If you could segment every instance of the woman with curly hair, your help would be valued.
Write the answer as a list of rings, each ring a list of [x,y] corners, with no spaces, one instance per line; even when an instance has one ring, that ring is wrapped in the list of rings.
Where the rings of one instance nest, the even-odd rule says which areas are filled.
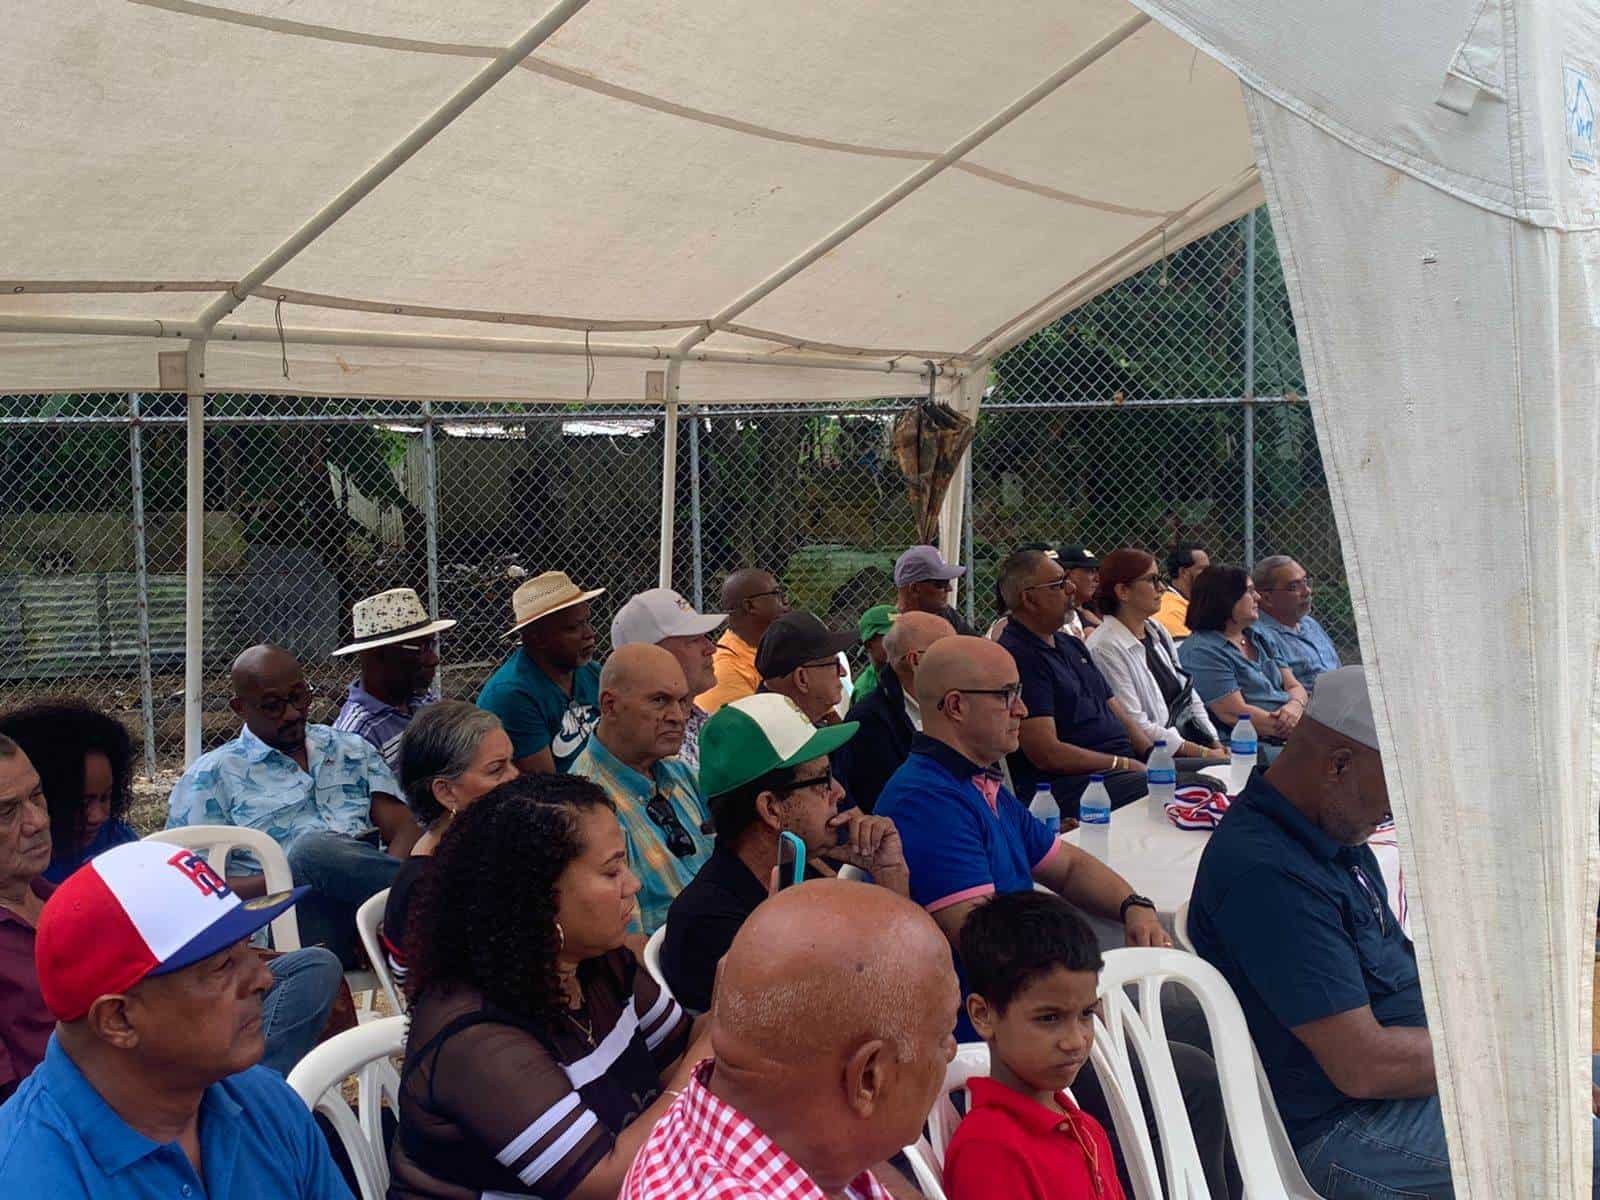
[[[628,867],[626,844],[610,798],[591,781],[570,775],[521,776],[492,790],[454,818],[416,892],[409,931],[411,1016],[400,1095],[398,1132],[391,1153],[391,1200],[495,1194],[587,1199],[615,1197],[638,1150],[708,1050],[705,1035],[691,1046],[691,1020],[624,945],[640,883]]]
[[[71,697],[40,702],[0,716],[0,733],[11,738],[21,747],[39,776],[49,806],[53,856],[42,877],[52,883],[60,883],[90,859],[112,847],[138,840],[138,835],[124,819],[131,802],[132,739],[123,723],[78,699]]]

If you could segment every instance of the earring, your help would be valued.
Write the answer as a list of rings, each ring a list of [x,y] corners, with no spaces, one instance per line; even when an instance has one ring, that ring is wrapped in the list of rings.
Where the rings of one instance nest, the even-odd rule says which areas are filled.
[[[564,931],[558,919],[554,922],[556,932],[558,936],[558,957],[564,948],[565,940],[564,935]]]

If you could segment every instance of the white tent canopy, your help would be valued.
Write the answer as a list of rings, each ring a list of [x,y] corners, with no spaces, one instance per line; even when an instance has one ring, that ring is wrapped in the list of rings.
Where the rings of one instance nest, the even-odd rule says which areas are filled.
[[[126,0],[83,0],[12,12],[0,83],[9,122],[0,191],[0,391],[188,388],[196,418],[204,392],[274,390],[330,395],[693,403],[919,395],[930,386],[974,412],[993,356],[1114,281],[1268,199],[1282,254],[1380,718],[1389,783],[1422,911],[1418,941],[1459,1195],[1566,1196],[1588,1186],[1589,1132],[1584,1087],[1596,842],[1594,731],[1597,185],[1594,98],[1600,91],[1600,4],[1593,0],[1137,0],[754,4],[560,0],[547,14],[512,0]],[[191,550],[199,547],[199,430],[191,420]],[[946,512],[946,550],[953,550],[959,485]],[[200,571],[192,554],[191,607],[197,623]]]

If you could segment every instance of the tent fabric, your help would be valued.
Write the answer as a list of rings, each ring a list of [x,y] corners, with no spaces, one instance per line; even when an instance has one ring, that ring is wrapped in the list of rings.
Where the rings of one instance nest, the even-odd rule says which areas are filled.
[[[1590,1187],[1589,1044],[1596,881],[1596,513],[1599,236],[1592,108],[1600,51],[1600,11],[1594,4],[1519,2],[1384,6],[1381,37],[1326,3],[1161,3],[1161,15],[1237,69],[1242,78],[1289,291],[1377,712],[1389,791],[1421,913],[1414,924],[1458,1196],[1586,1196]],[[1320,46],[1318,55],[1288,55],[1290,37]]]
[[[685,403],[915,395],[923,359],[953,377],[1043,322],[1045,310],[1093,292],[1260,203],[1247,124],[1234,76],[1158,24],[1147,23],[771,292],[713,326],[711,319],[1139,13],[1121,0],[985,7],[903,0],[750,6],[728,0],[587,6],[222,320],[207,356],[206,387],[441,398],[642,399],[645,374],[675,348],[757,355],[737,371],[683,369]],[[509,0],[295,2],[276,0],[87,0],[12,13],[0,98],[10,116],[0,195],[0,386],[9,391],[159,387],[157,353],[182,348],[200,313],[535,22],[539,9]],[[562,342],[568,356],[361,343],[372,333]],[[570,356],[588,331],[593,343],[648,347],[652,359],[616,359],[593,380]],[[907,377],[792,369],[793,360],[834,354],[901,369]],[[137,324],[95,336],[8,319],[113,317]],[[286,327],[291,378],[284,381],[275,330]]]

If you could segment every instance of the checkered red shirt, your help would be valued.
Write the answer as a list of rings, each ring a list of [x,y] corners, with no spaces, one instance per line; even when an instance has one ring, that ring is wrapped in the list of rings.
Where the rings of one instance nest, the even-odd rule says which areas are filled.
[[[712,1094],[705,1085],[713,1066],[710,1060],[698,1065],[681,1097],[667,1110],[640,1151],[623,1184],[619,1200],[826,1200],[823,1192],[809,1175],[742,1114]],[[892,1200],[868,1170],[862,1172],[848,1187],[845,1194],[855,1200]]]

